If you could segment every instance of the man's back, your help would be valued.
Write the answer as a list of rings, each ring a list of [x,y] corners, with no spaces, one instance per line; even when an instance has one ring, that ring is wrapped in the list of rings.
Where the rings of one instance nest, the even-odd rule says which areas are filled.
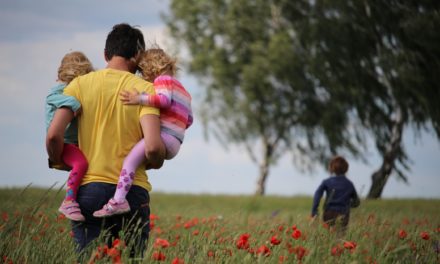
[[[74,80],[65,90],[65,94],[76,97],[82,106],[82,112],[79,118],[79,146],[89,161],[89,169],[83,180],[82,184],[93,182],[102,182],[116,184],[125,157],[136,143],[142,139],[142,129],[139,123],[140,116],[148,114],[159,115],[159,110],[155,108],[138,106],[124,106],[119,99],[119,92],[125,89],[136,88],[139,92],[154,93],[153,85],[141,79],[128,72],[111,69],[104,69],[83,76]],[[151,187],[145,174],[145,168],[141,167],[136,172],[134,183],[151,191]]]

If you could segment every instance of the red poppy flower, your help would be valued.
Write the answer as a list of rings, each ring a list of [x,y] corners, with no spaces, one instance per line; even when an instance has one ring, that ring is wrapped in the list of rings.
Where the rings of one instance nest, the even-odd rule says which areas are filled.
[[[424,231],[420,233],[420,237],[424,240],[429,240],[430,238],[430,236],[428,232]]]
[[[150,218],[149,216],[150,221],[158,220],[160,218],[158,216],[154,214],[150,214]]]
[[[13,264],[13,261],[9,258],[7,256],[3,256],[3,262],[1,263],[8,264]]]
[[[236,243],[237,248],[240,249],[248,249],[250,245],[249,244],[248,240],[250,236],[250,235],[246,233],[247,234],[242,234],[239,238]]]
[[[120,251],[116,248],[111,248],[107,251],[107,255],[110,257],[115,258],[116,256],[120,256]]]
[[[272,245],[279,245],[281,242],[282,241],[278,239],[277,236],[272,236],[271,239],[271,241],[270,241]]]
[[[291,238],[298,239],[301,237],[301,231],[297,229],[295,229],[292,233],[291,235],[293,237]]]
[[[188,229],[198,224],[199,222],[198,218],[194,218],[188,221],[184,224],[184,228]]]
[[[170,246],[170,244],[168,240],[159,238],[156,238],[154,245],[155,248],[160,248],[158,247],[165,248],[166,248]]]
[[[400,239],[405,239],[407,237],[407,233],[404,229],[400,229],[402,230],[399,230],[398,235]]]
[[[61,221],[66,219],[66,216],[63,214],[59,214],[57,217],[57,222]],[[5,220],[3,216],[3,218],[6,222],[7,220],[8,219]]]
[[[177,257],[173,259],[171,263],[172,264],[184,264],[184,260],[182,259],[180,259]]]
[[[345,243],[344,241],[344,245],[343,243],[345,249],[347,249],[353,252],[355,249],[357,245],[355,242],[351,241],[346,241]]]
[[[338,245],[336,246],[334,246],[331,250],[331,255],[334,256],[340,256],[343,252],[343,248],[342,248]]]
[[[256,253],[259,254],[266,256],[270,256],[271,252],[269,248],[265,245],[261,245],[257,250]]]
[[[156,227],[152,230],[154,233],[159,235],[163,233],[163,230],[158,226]]]
[[[300,262],[307,253],[307,249],[302,246],[297,246],[294,248],[294,252],[296,255],[298,260],[299,260]]]
[[[112,243],[112,247],[115,248],[124,248],[125,246],[125,245],[124,241],[122,241],[119,239],[115,239]]]
[[[123,262],[121,260],[121,256],[119,255],[113,258],[112,259],[112,264],[123,264]]]
[[[166,256],[161,252],[159,251],[158,253],[157,251],[152,254],[152,258],[157,261],[164,261],[166,260]]]

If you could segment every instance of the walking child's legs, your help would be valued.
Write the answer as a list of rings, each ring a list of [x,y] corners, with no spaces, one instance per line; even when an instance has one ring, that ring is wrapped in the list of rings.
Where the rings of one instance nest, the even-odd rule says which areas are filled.
[[[349,213],[345,214],[338,212],[325,210],[323,216],[323,221],[329,225],[331,227],[336,228],[336,230],[339,236],[343,236],[346,232],[349,221]]]
[[[64,148],[63,151],[62,156],[64,163],[72,168],[67,181],[65,201],[75,201],[76,199],[78,188],[84,175],[87,172],[88,164],[87,160],[84,155],[81,151],[76,145],[72,144],[64,144]]]
[[[116,191],[114,196],[114,200],[119,203],[124,201],[127,194],[131,186],[134,179],[135,172],[141,163],[145,161],[145,141],[142,139],[135,145],[125,159],[123,163],[122,169],[120,174]]]

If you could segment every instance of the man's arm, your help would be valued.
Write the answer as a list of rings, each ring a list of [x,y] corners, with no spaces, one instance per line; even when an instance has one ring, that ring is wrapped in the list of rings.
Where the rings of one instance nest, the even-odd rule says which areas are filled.
[[[145,142],[145,155],[147,159],[149,166],[148,168],[159,169],[163,164],[165,156],[165,147],[160,136],[160,121],[159,116],[155,115],[150,115],[146,114],[148,115],[144,115],[140,118],[140,122],[142,129]]]
[[[74,114],[72,110],[68,108],[60,108],[55,111],[54,117],[48,130],[46,138],[46,147],[49,158],[54,164],[63,164],[62,157],[63,148],[64,144],[64,133],[66,128],[73,118]]]

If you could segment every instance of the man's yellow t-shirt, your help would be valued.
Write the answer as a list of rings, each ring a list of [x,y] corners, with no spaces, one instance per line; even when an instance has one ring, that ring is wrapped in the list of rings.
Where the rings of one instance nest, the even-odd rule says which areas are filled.
[[[154,94],[154,89],[152,84],[128,72],[111,69],[103,69],[75,78],[64,90],[64,94],[74,96],[81,104],[82,111],[78,119],[78,138],[79,146],[89,163],[88,170],[82,181],[82,185],[93,182],[100,182],[117,184],[123,161],[135,144],[143,138],[142,129],[139,121],[141,116],[149,114],[159,115],[159,109],[137,105],[123,105],[120,99],[119,93],[124,90],[130,90],[134,88],[140,92]],[[145,172],[145,166],[141,165],[137,170],[133,183],[151,191],[151,185]]]

